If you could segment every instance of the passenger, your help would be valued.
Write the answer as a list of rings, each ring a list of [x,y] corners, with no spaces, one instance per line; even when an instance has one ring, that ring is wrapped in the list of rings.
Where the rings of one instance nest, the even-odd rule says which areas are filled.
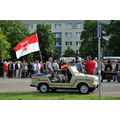
[[[53,74],[53,62],[52,57],[49,57],[49,60],[47,64],[47,68],[49,73]]]
[[[59,66],[56,60],[55,60],[53,64],[53,68],[55,72],[59,70]]]
[[[66,72],[66,70],[68,66],[64,59],[63,59],[61,64],[62,74],[65,74]]]

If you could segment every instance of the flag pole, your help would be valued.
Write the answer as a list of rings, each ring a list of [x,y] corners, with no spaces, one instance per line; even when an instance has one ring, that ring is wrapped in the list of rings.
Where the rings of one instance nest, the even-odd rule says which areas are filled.
[[[43,64],[42,54],[41,53],[40,46],[39,46],[39,50],[40,58]],[[38,42],[38,46],[39,44],[39,42],[38,37],[36,32],[36,34]],[[43,65],[43,72],[44,70],[44,63]]]

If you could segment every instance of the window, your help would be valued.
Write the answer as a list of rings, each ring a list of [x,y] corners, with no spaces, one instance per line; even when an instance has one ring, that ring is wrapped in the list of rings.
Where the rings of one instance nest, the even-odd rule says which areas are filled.
[[[66,46],[68,46],[72,45],[72,42],[65,42]]]
[[[55,24],[55,29],[60,29],[61,28],[61,24]]]
[[[83,27],[84,27],[82,23],[77,23],[75,27],[78,28],[83,29]]]
[[[79,54],[79,50],[76,50],[76,53]]]
[[[81,44],[80,40],[79,42],[78,40],[76,43],[77,46],[80,46]]]
[[[55,46],[56,45],[57,46],[61,46],[61,42],[56,42]]]
[[[65,28],[70,29],[72,28],[72,24],[67,24],[66,23]]]
[[[27,24],[27,28],[30,30],[34,29],[33,28],[33,25],[31,24]]]
[[[82,32],[76,32],[76,37],[79,37],[80,39],[81,33]]]
[[[55,37],[57,38],[61,38],[61,33],[54,33]]]
[[[72,33],[70,31],[69,33],[65,33],[66,38],[68,38],[72,37]]]

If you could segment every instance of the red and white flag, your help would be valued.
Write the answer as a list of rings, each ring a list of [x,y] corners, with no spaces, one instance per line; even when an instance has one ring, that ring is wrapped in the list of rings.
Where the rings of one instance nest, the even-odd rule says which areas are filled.
[[[39,47],[37,36],[36,32],[35,34],[34,34],[29,37],[18,43],[18,45],[13,48],[15,50],[17,59],[18,59],[22,56],[26,55],[30,53],[35,52],[40,50]]]

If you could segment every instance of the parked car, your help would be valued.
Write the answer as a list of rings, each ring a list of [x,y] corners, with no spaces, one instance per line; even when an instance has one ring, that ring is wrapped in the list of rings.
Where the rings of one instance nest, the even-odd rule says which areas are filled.
[[[66,74],[62,74],[62,72],[61,71],[57,71],[59,72],[52,74],[54,75],[48,74],[49,75],[38,74],[34,74],[32,77],[32,82],[31,86],[37,87],[38,90],[40,90],[40,92],[44,93],[49,92],[49,88],[50,89],[54,91],[57,89],[78,89],[80,93],[84,94],[88,94],[86,93],[91,92],[95,90],[98,86],[98,76],[85,74],[81,73],[77,70],[76,66],[69,66],[67,70]]]

